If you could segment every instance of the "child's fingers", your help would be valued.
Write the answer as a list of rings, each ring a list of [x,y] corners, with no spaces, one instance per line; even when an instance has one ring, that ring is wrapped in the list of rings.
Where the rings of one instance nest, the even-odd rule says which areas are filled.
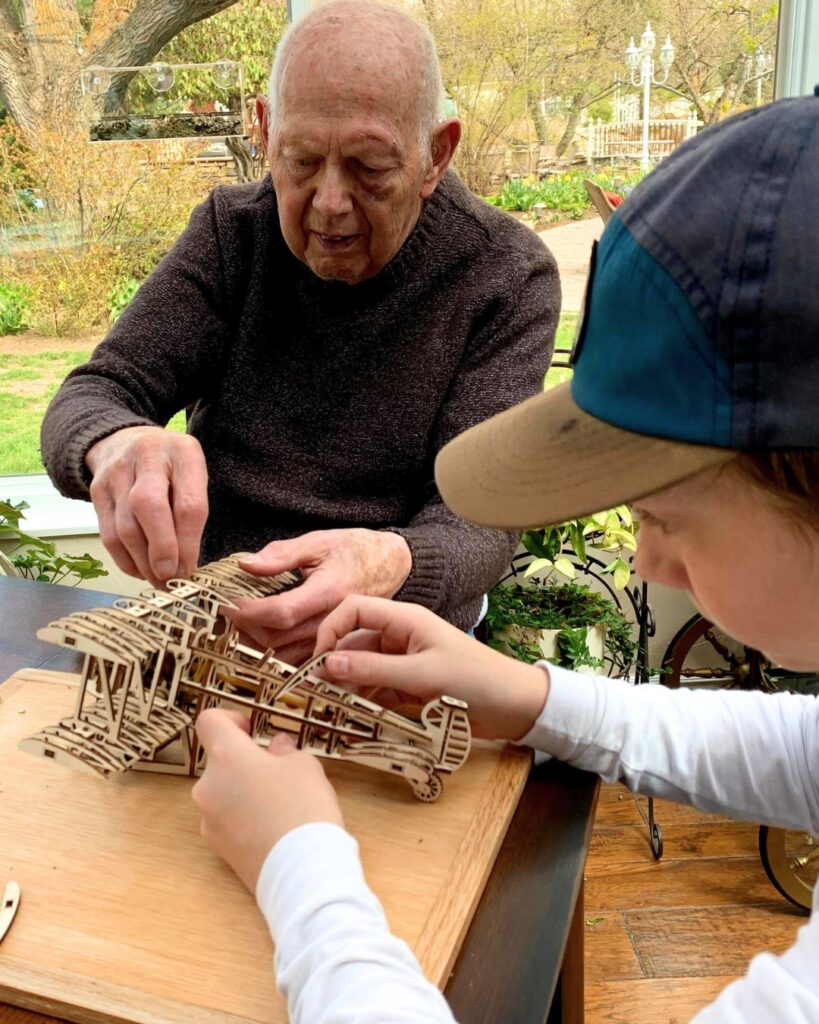
[[[420,697],[430,686],[423,680],[419,672],[418,658],[411,655],[387,655],[366,651],[344,650],[329,654],[325,663],[325,670],[330,679],[340,683],[347,687],[354,686],[358,688],[381,687],[394,690],[400,690]]]
[[[206,752],[210,755],[216,745],[224,750],[245,750],[248,743],[253,743],[249,736],[249,720],[239,712],[218,708],[204,710],[196,719],[196,733]]]
[[[353,632],[363,629],[381,633],[388,630],[404,640],[404,650],[408,646],[415,616],[420,609],[382,598],[358,595],[350,595],[343,600],[340,605],[327,616],[318,630],[314,652],[316,655],[334,649],[342,638]]]
[[[295,738],[289,733],[280,732],[275,734],[268,745],[268,751],[277,756],[285,756],[297,750],[297,744]]]

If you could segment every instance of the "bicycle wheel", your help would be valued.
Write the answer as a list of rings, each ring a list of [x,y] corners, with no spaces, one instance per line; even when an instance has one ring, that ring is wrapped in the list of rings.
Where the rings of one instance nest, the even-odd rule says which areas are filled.
[[[770,663],[758,652],[738,642],[701,615],[695,614],[677,632],[667,647],[663,660],[663,684],[672,688],[682,686],[704,686],[771,691],[777,688],[769,677]]]
[[[813,891],[819,875],[819,837],[801,831],[780,829],[762,826],[759,831],[759,852],[764,869],[771,883],[789,902],[806,911],[811,909]]]

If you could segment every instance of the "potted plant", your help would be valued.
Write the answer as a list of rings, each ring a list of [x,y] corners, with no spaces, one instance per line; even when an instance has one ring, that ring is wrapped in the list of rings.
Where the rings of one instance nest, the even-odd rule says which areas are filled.
[[[633,627],[613,601],[592,590],[590,585],[570,582],[522,586],[518,581],[499,583],[490,593],[486,619],[490,646],[512,656],[528,662],[546,659],[573,670],[595,671],[603,668],[607,656],[622,672],[633,662],[637,646],[633,636]]]
[[[545,659],[575,670],[590,672],[600,670],[607,661],[623,674],[634,660],[637,645],[633,635],[634,628],[614,602],[588,585],[576,582],[578,565],[587,566],[589,547],[607,553],[610,560],[601,563],[597,576],[612,574],[615,589],[623,589],[629,581],[630,569],[624,553],[636,549],[637,525],[626,505],[616,509],[553,526],[527,531],[522,538],[523,547],[532,558],[525,571],[501,582],[490,593],[486,620],[490,645],[509,655],[528,662]]]
[[[11,548],[0,552],[0,575],[22,577],[41,582],[58,583],[73,579],[72,586],[80,582],[108,575],[101,561],[86,553],[81,555],[60,554],[54,543],[25,533],[19,529],[20,522],[24,517],[24,510],[28,507],[25,502],[15,503],[0,500],[0,542],[11,542]]]

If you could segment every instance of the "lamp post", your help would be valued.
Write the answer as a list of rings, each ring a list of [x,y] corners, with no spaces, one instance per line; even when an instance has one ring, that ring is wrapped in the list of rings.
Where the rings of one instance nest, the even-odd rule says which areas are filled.
[[[635,44],[633,36],[625,53],[626,64],[629,69],[631,82],[635,86],[643,88],[643,112],[641,168],[647,172],[650,166],[649,155],[649,115],[650,91],[651,85],[659,86],[667,81],[670,69],[674,61],[675,51],[669,35],[660,51],[659,60],[661,71],[657,75],[653,54],[656,44],[656,37],[648,21],[641,39],[639,49]]]
[[[762,102],[762,84],[764,79],[772,74],[774,70],[774,58],[770,50],[766,51],[760,45],[752,55],[748,55],[746,62],[747,81],[756,83],[756,99],[755,106],[760,106]]]

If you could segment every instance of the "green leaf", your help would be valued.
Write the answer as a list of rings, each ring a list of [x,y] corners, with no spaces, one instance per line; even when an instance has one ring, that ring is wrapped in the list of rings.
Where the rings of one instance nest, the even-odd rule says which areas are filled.
[[[632,526],[634,521],[632,511],[628,505],[619,505],[615,510],[625,524],[630,527]]]
[[[619,590],[624,588],[628,583],[631,574],[630,569],[627,563],[621,559],[617,559],[614,564],[613,577],[615,588]]]
[[[586,561],[586,546],[583,531],[578,523],[568,523],[568,530],[569,537],[572,548],[579,559],[584,562]]]
[[[568,557],[562,556],[555,559],[554,564],[554,568],[563,575],[572,580],[576,578],[576,568],[573,562]]]
[[[547,558],[538,558],[533,561],[526,569],[523,576],[528,577],[547,568],[550,569],[555,567],[553,562]]]
[[[542,542],[541,531],[527,531],[522,534],[521,540],[522,544],[526,550],[536,558],[548,558],[547,554]]]

